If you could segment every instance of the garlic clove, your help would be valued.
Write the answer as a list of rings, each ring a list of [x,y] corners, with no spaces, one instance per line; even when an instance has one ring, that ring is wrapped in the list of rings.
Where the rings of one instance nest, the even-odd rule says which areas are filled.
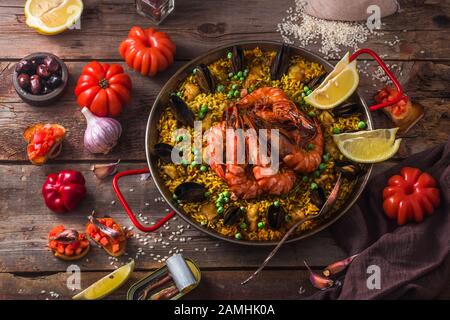
[[[118,161],[114,163],[104,164],[95,164],[91,166],[91,169],[96,177],[99,179],[104,179],[109,176],[113,175],[117,172],[117,168],[120,162],[120,158]]]

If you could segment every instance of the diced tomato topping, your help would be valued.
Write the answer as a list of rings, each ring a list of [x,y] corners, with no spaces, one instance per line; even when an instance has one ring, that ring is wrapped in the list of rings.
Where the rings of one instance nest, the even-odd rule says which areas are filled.
[[[109,240],[105,237],[102,237],[99,242],[100,242],[101,245],[106,246],[109,244]]]
[[[89,241],[87,240],[84,240],[80,241],[80,248],[84,249],[85,248],[89,246]]]
[[[97,234],[94,234],[94,237],[95,241],[100,242],[100,241],[102,237],[99,233],[95,233]]]
[[[50,150],[55,143],[57,138],[58,139],[63,136],[63,132],[60,128],[56,128],[50,125],[46,125],[39,129],[34,132],[32,140],[28,146],[27,150],[29,155],[31,159],[41,156],[45,156]]]
[[[65,248],[63,244],[58,244],[57,249],[57,250],[60,254],[64,254],[65,250]]]
[[[114,223],[112,219],[107,219],[105,222],[105,224],[107,227],[112,228],[112,227],[114,224]]]
[[[112,251],[113,253],[117,253],[120,249],[120,245],[118,242],[117,244],[113,244],[112,247]]]
[[[66,246],[65,251],[64,253],[66,254],[64,255],[71,256],[74,254],[74,250],[68,246]]]
[[[75,252],[76,255],[80,255],[83,249],[80,247],[76,249]]]
[[[49,238],[52,237],[54,237],[61,233],[61,232],[65,230],[65,227],[63,225],[59,225],[55,227],[49,232]]]

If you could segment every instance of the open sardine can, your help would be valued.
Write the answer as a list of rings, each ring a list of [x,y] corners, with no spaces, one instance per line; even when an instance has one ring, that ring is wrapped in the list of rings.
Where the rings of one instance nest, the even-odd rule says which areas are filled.
[[[197,287],[201,279],[201,275],[199,267],[191,260],[182,256],[181,254],[176,254],[169,258],[168,258],[165,265],[157,270],[148,274],[130,287],[127,293],[127,300],[178,300]]]

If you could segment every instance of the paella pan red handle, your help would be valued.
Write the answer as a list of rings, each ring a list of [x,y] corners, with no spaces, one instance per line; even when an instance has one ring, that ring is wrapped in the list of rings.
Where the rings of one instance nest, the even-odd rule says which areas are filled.
[[[359,55],[364,54],[368,54],[374,58],[390,79],[396,87],[398,94],[393,100],[378,104],[369,107],[369,110],[373,111],[395,104],[401,100],[405,100],[408,99],[406,95],[404,95],[403,90],[400,84],[396,78],[391,72],[379,56],[373,51],[367,48],[364,48],[359,50],[352,54],[349,58],[350,62],[356,59]]]
[[[175,211],[171,211],[171,212],[161,219],[153,226],[147,227],[141,224],[138,220],[122,194],[118,185],[119,179],[125,176],[141,174],[149,173],[149,168],[144,168],[146,169],[128,170],[119,173],[114,176],[113,181],[113,188],[117,196],[125,210],[127,214],[135,226],[140,230],[144,232],[150,232],[155,231],[161,227],[161,226],[175,215]]]

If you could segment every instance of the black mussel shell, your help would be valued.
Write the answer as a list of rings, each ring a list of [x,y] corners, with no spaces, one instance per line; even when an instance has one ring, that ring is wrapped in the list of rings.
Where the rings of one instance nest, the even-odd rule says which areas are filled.
[[[362,167],[358,164],[348,161],[336,161],[335,164],[335,168],[336,172],[341,173],[343,177],[348,179],[355,178],[360,175],[363,171]]]
[[[178,200],[189,202],[197,202],[201,201],[205,199],[206,188],[204,186],[194,182],[186,182],[179,185],[178,185],[174,191],[175,198]]]
[[[285,213],[284,209],[280,206],[277,206],[273,204],[268,207],[267,212],[267,218],[268,224],[271,229],[276,230],[280,229],[282,225],[285,221]]]
[[[243,69],[244,59],[244,54],[242,48],[239,46],[233,46],[232,51],[232,69],[234,73],[238,73],[237,72],[242,70]]]
[[[350,102],[347,102],[337,107],[332,110],[333,114],[338,117],[348,117],[354,115],[361,114],[361,110],[362,108],[359,104]]]
[[[326,197],[325,192],[323,188],[319,186],[319,187],[311,191],[310,196],[311,202],[320,209],[322,208],[326,201]]]
[[[223,219],[224,225],[230,226],[237,223],[243,217],[244,211],[239,207],[232,206],[228,208],[224,213]]]
[[[158,143],[154,145],[152,152],[154,155],[158,157],[165,162],[172,162],[172,156],[171,158],[173,148],[171,145],[164,143]]]
[[[214,92],[215,88],[215,82],[213,77],[208,67],[204,64],[200,64],[200,65],[196,67],[196,71],[195,76],[201,90],[205,93],[210,93]]]
[[[272,62],[270,70],[271,78],[273,80],[279,80],[282,76],[282,75],[286,73],[288,69],[290,57],[290,47],[284,44],[283,44],[279,50],[278,49],[277,53]]]
[[[322,73],[322,74],[311,80],[307,83],[308,88],[311,90],[313,90],[317,88],[323,81],[326,78],[327,74],[328,73]]]
[[[172,93],[169,100],[170,102],[169,104],[176,119],[184,125],[191,127],[194,127],[194,123],[195,117],[193,113],[188,106],[179,96],[174,93]]]

